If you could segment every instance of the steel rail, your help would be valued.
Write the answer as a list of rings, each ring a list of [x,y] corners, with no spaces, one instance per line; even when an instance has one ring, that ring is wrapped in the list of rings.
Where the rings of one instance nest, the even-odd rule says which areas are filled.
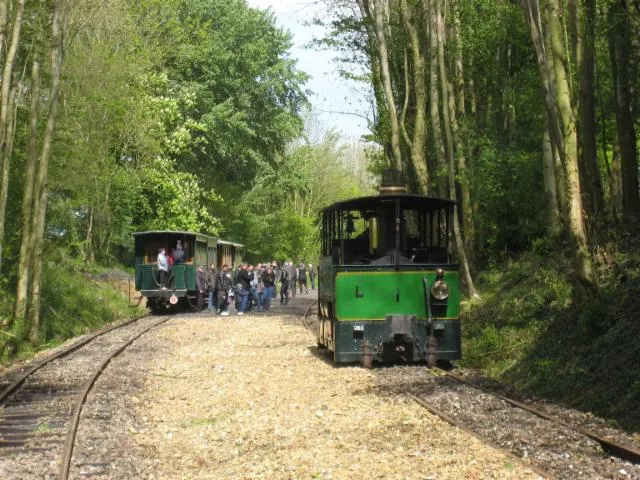
[[[446,371],[444,375],[463,384],[473,387],[502,400],[511,405],[529,412],[539,417],[561,426],[568,428],[589,438],[599,443],[605,451],[611,455],[636,464],[640,464],[640,450],[631,447],[625,446],[600,436],[593,432],[570,424],[562,420],[547,414],[528,405],[487,389],[481,386],[476,385],[456,375]]]
[[[140,316],[134,317],[121,323],[113,325],[98,331],[49,356],[37,362],[20,375],[0,393],[0,405],[3,405],[7,399],[15,390],[21,386],[28,377],[52,361],[62,358],[77,350],[90,342],[96,338],[106,334],[116,329],[121,328],[149,316],[149,314],[145,314]]]
[[[555,480],[555,476],[530,463],[526,463],[524,460],[495,442],[484,437],[467,427],[458,422],[455,418],[447,414],[441,410],[435,407],[424,400],[413,394],[405,392],[398,392],[407,396],[434,415],[437,416],[451,425],[480,440],[483,444],[487,444],[503,452],[519,462],[524,464],[528,468],[543,478],[550,480]]]
[[[135,335],[109,354],[86,383],[82,394],[79,398],[75,405],[72,422],[68,429],[63,451],[63,460],[61,466],[59,477],[60,480],[67,480],[69,476],[72,455],[78,426],[83,407],[90,391],[101,374],[106,368],[113,358],[117,357],[121,353],[136,340],[152,329],[170,320],[173,317],[167,317],[147,327]]]

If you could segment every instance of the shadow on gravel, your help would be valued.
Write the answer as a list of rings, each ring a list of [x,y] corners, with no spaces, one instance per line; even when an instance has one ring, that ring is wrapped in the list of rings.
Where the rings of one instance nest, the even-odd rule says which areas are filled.
[[[633,267],[626,264],[613,285],[602,283],[598,294],[576,294],[563,271],[567,261],[535,258],[523,260],[506,271],[492,274],[497,277],[484,286],[487,292],[482,301],[463,321],[464,328],[463,361],[465,365],[493,373],[497,380],[509,384],[521,393],[530,394],[606,418],[611,425],[637,432],[640,428],[640,335],[640,258]],[[494,384],[498,391],[506,389],[503,385]]]

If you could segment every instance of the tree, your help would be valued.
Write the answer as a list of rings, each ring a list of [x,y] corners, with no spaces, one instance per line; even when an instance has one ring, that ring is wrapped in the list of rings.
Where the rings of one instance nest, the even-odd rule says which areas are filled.
[[[609,12],[609,39],[611,63],[611,70],[615,91],[615,107],[618,141],[621,161],[623,214],[636,217],[640,215],[640,197],[638,187],[638,160],[637,141],[634,122],[630,109],[632,101],[631,97],[629,71],[631,36],[627,4],[626,0],[615,0],[610,3]]]
[[[6,56],[2,72],[2,84],[0,96],[0,153],[1,169],[0,192],[0,270],[2,266],[2,248],[4,240],[4,235],[7,199],[8,199],[9,176],[11,156],[11,147],[13,140],[13,128],[10,110],[12,102],[11,89],[12,91],[14,64],[20,41],[25,0],[18,0],[15,7],[11,40]],[[3,47],[5,24],[6,26],[7,5],[5,1],[0,6],[0,48]],[[12,99],[15,101],[15,94]]]

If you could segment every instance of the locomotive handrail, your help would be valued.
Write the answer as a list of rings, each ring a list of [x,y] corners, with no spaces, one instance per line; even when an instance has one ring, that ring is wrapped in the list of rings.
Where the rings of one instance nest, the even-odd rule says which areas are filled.
[[[434,325],[430,302],[430,290],[426,274],[423,278],[423,291],[428,318],[429,336],[427,343],[427,360],[429,368],[434,368],[437,363],[437,356],[436,352],[437,346],[437,340],[435,337]]]

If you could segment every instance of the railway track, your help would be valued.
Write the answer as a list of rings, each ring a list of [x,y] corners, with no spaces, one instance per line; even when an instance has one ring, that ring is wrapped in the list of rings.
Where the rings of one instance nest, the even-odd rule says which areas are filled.
[[[635,448],[574,425],[558,416],[551,415],[524,403],[470,382],[450,372],[425,373],[423,366],[380,369],[377,374],[393,382],[395,392],[406,396],[452,425],[498,447],[527,462],[542,478],[576,479],[580,478],[599,479],[623,478],[640,479],[640,452]],[[400,373],[399,378],[392,380],[391,374]]]
[[[553,410],[545,411],[461,377],[455,373],[440,369],[431,373],[423,365],[375,369],[377,374],[396,386],[394,392],[407,396],[447,422],[528,462],[541,477],[569,479],[576,478],[601,478],[640,479],[640,451],[629,436],[623,439],[609,437],[602,426],[585,427],[563,419],[563,414]],[[390,378],[399,373],[413,371],[409,380],[403,380],[403,374],[394,379]],[[305,315],[305,324],[313,313],[312,304]],[[619,437],[622,432],[609,430],[613,437]],[[468,398],[474,399],[470,404],[464,405]]]
[[[160,318],[145,315],[96,332],[25,369],[9,382],[0,394],[0,457],[13,454],[27,454],[29,463],[21,473],[21,478],[41,478],[43,470],[48,472],[47,478],[55,477],[57,471],[58,479],[67,480],[69,474],[76,433],[85,401],[95,382],[111,361],[143,334],[169,320],[171,316]],[[34,476],[30,477],[29,469],[33,469]]]
[[[531,406],[496,392],[492,392],[485,388],[449,372],[445,372],[447,376],[463,384],[479,389],[488,394],[493,395],[514,407],[522,409],[531,413],[541,418],[561,426],[569,428],[599,443],[603,450],[611,455],[636,464],[640,464],[640,449],[628,445],[624,445],[617,441],[605,438],[604,436],[584,428],[575,426],[568,423],[559,418],[553,416]]]

